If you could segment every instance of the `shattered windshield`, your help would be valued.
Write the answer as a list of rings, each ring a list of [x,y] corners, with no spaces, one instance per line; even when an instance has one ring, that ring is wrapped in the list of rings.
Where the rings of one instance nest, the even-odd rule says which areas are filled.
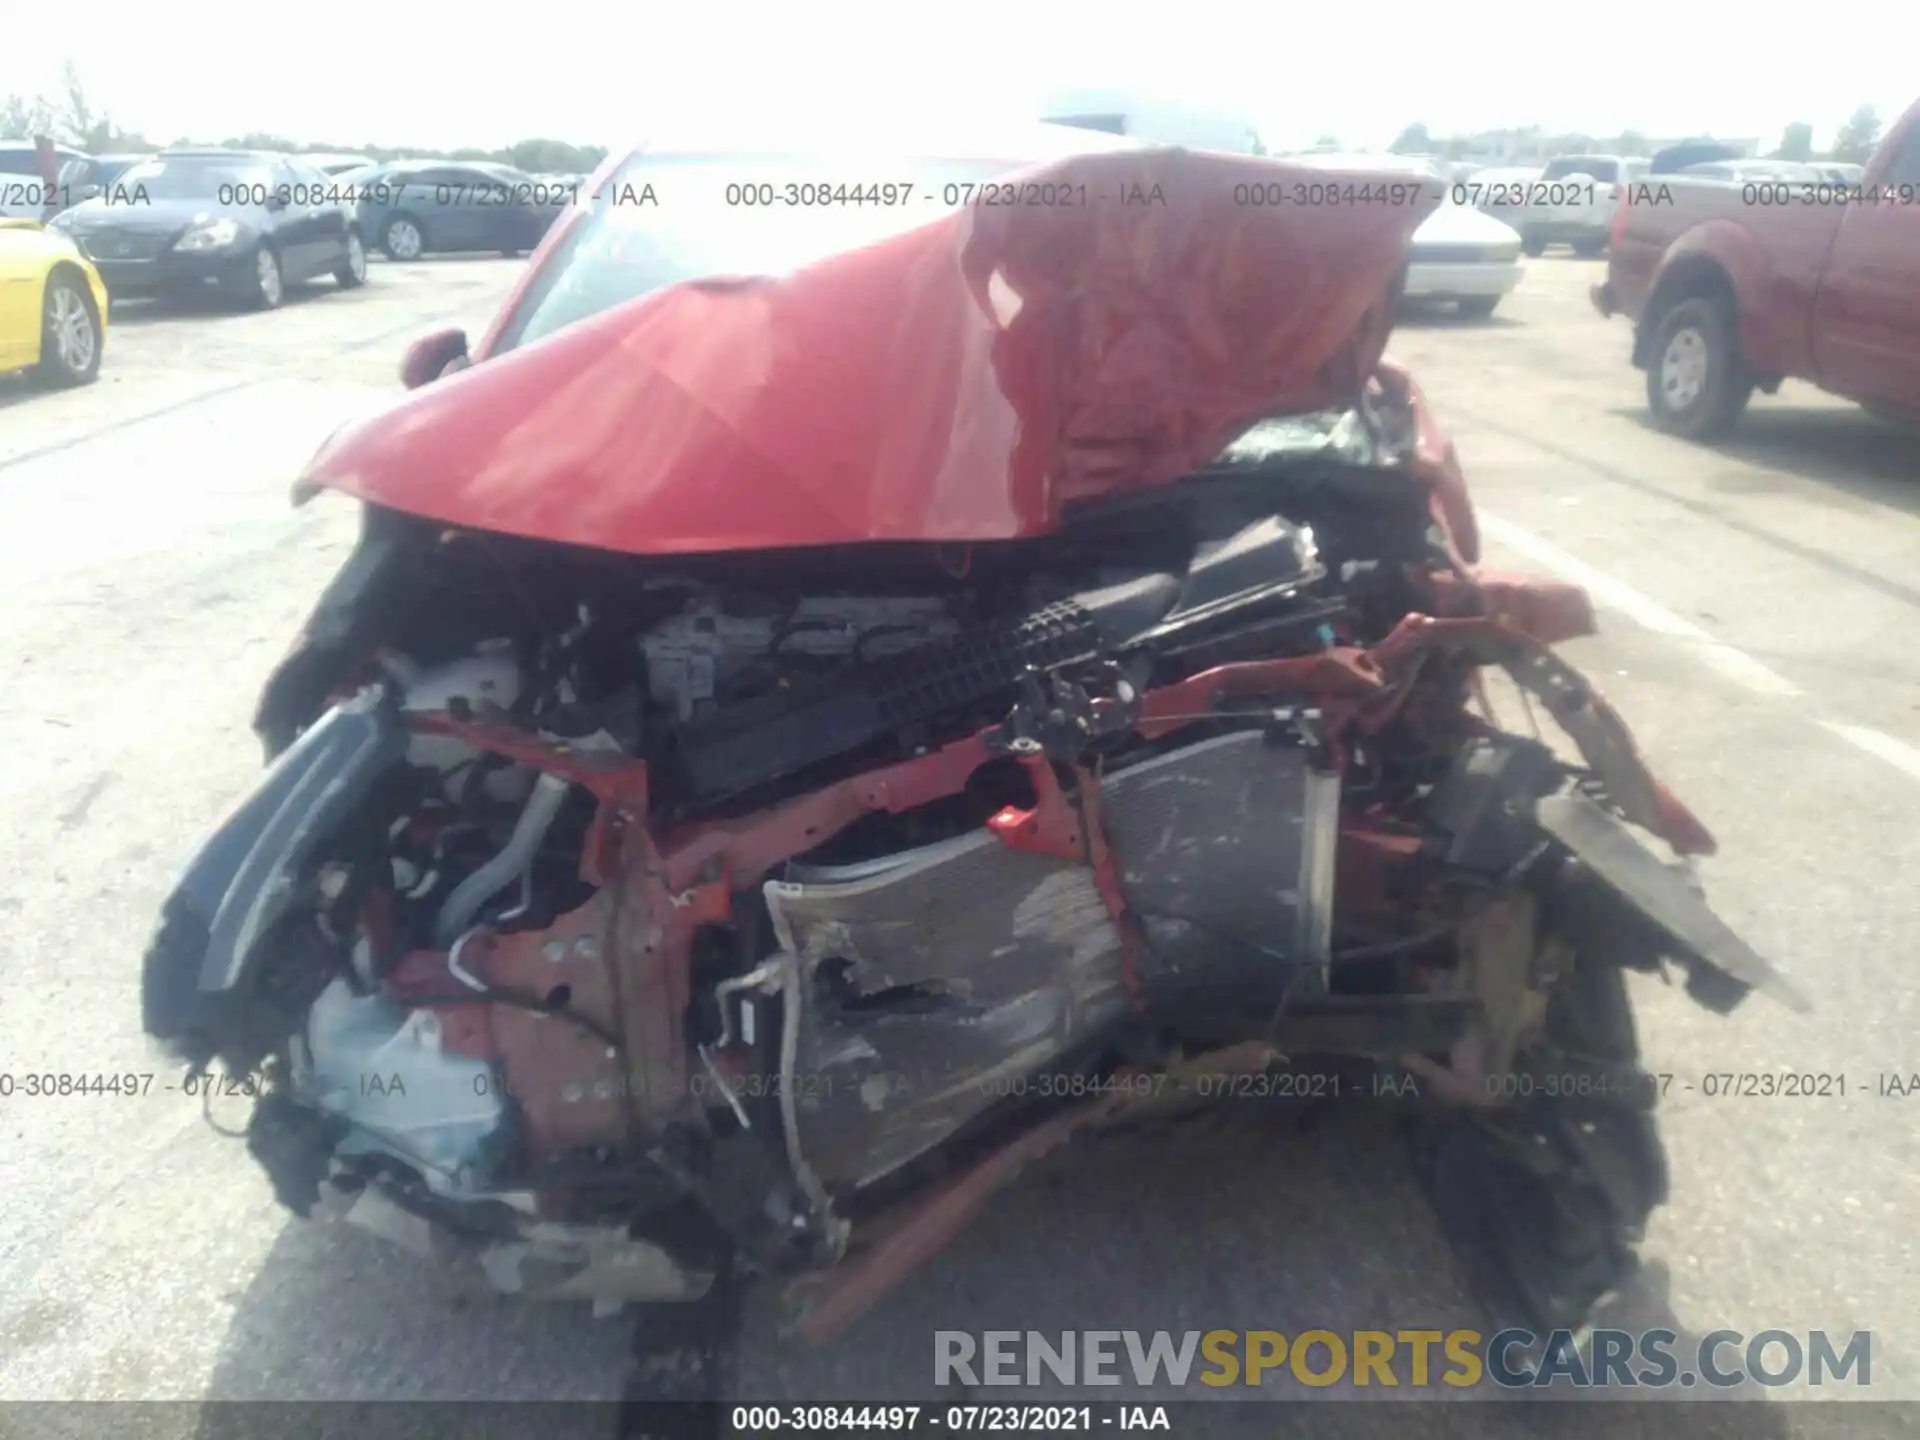
[[[1356,408],[1266,419],[1253,425],[1220,455],[1220,464],[1252,464],[1278,457],[1302,457],[1316,454],[1357,464],[1373,464],[1380,457],[1380,445]]]

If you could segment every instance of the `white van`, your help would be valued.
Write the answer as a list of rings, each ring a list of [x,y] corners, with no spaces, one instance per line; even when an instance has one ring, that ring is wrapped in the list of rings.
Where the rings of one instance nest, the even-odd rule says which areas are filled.
[[[1241,116],[1175,101],[1151,99],[1120,90],[1090,89],[1058,92],[1047,101],[1040,118],[1045,122],[1134,138],[1146,143],[1177,146],[1185,149],[1235,153],[1264,153],[1256,129]]]

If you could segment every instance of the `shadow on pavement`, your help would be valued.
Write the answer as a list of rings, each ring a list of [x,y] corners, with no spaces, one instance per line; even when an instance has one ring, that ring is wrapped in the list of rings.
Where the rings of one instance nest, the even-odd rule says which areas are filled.
[[[962,1404],[1173,1403],[1180,1436],[1485,1437],[1683,1435],[1711,1440],[1778,1440],[1829,1433],[1788,1424],[1844,1407],[1563,1400],[1563,1392],[1359,1391],[1348,1385],[1309,1394],[1289,1379],[1255,1388],[1151,1387],[968,1389],[934,1384],[935,1330],[1164,1330],[1484,1329],[1384,1113],[1360,1107],[1310,1124],[1298,1109],[1250,1102],[1168,1130],[1119,1134],[1075,1144],[1035,1167],[968,1233],[833,1343],[813,1349],[780,1337],[778,1294],[763,1285],[743,1325],[732,1400],[749,1405],[791,1402]],[[433,1266],[347,1228],[289,1223],[235,1307],[204,1406],[176,1406],[152,1433],[206,1440],[302,1435],[453,1437],[474,1434],[569,1436],[636,1434],[614,1404],[625,1373],[631,1322],[467,1292]],[[1676,1330],[1683,1365],[1701,1336],[1673,1319],[1663,1270],[1656,1267],[1600,1323]],[[1713,1392],[1720,1402],[1753,1398],[1751,1387]],[[1696,1399],[1699,1391],[1674,1388],[1661,1399]],[[350,1402],[289,1408],[259,1402]],[[527,1401],[577,1402],[544,1409]]]
[[[782,1336],[780,1294],[766,1284],[751,1295],[740,1339],[734,1399],[753,1402],[946,1398],[933,1383],[936,1329],[1136,1329],[1450,1327],[1478,1322],[1390,1125],[1368,1113],[1298,1131],[1296,1112],[1245,1102],[1164,1133],[1124,1133],[1077,1143],[1032,1169],[970,1230],[832,1344],[810,1348]],[[209,1401],[611,1401],[621,1394],[632,1321],[467,1291],[430,1264],[349,1228],[289,1222],[236,1303],[206,1396]],[[217,1403],[202,1412],[199,1440],[234,1440],[249,1412]],[[1146,1400],[1188,1395],[1141,1390]]]
[[[60,392],[37,380],[29,373],[0,374],[0,411],[24,403],[37,397]]]
[[[1881,420],[1857,408],[1775,406],[1764,396],[1758,396],[1727,437],[1700,447],[1706,455],[1717,455],[1796,478],[1831,485],[1866,499],[1920,514],[1920,430]],[[1731,470],[1713,483],[1728,495],[1766,488],[1764,482],[1743,479]],[[1612,412],[1660,434],[1644,409],[1621,407]]]
[[[114,328],[139,327],[171,321],[237,319],[264,313],[242,300],[209,286],[202,289],[148,297],[132,297],[110,300],[107,363],[112,363],[111,337]],[[282,308],[295,309],[341,289],[329,276],[286,285]]]
[[[1841,485],[1875,500],[1894,502],[1920,512],[1920,429],[1905,428],[1858,410],[1774,410],[1758,400],[1720,447],[1727,453],[1757,465],[1789,470],[1803,477]]]
[[[1526,328],[1524,323],[1498,312],[1491,316],[1470,316],[1463,314],[1452,302],[1407,300],[1402,302],[1402,310],[1395,322],[1395,327],[1416,330],[1466,329],[1482,331],[1520,330]]]
[[[1455,1327],[1479,1322],[1386,1111],[1361,1100],[1343,1113],[1324,1115],[1287,1101],[1243,1100],[1160,1129],[1087,1135],[1034,1166],[962,1235],[830,1346],[814,1349],[776,1343],[779,1311],[769,1291],[750,1297],[740,1356],[738,1395],[747,1402],[800,1400],[842,1394],[914,1401],[951,1400],[936,1384],[937,1330],[1165,1330]],[[1129,1381],[1098,1393],[1102,1400],[1217,1400],[1229,1392],[1199,1385],[1140,1387]],[[968,1400],[1059,1403],[1093,1398],[1086,1390],[1054,1385],[1015,1392],[983,1388]]]
[[[585,1307],[537,1306],[460,1286],[449,1272],[347,1225],[301,1223],[291,1218],[241,1297],[206,1393],[210,1400],[475,1400],[617,1400],[630,1326],[618,1318],[596,1320]]]
[[[531,251],[523,251],[511,254],[495,250],[440,252],[429,253],[407,261],[395,260],[377,249],[369,249],[369,263],[398,272],[451,265],[473,264],[478,262],[524,260]]]

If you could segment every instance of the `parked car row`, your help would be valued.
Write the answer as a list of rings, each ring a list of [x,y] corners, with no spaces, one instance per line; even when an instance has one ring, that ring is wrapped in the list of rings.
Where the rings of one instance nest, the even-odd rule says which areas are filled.
[[[1645,174],[1648,160],[1611,155],[1585,154],[1558,156],[1544,167],[1483,169],[1456,184],[1466,202],[1519,232],[1525,255],[1538,258],[1552,245],[1565,245],[1584,258],[1605,253],[1612,216],[1623,185],[1629,185]]]
[[[0,145],[0,372],[24,369],[53,384],[82,384],[97,375],[106,336],[110,298],[217,290],[254,309],[276,309],[291,286],[328,277],[345,290],[365,284],[370,245],[401,261],[443,251],[494,251],[511,256],[532,250],[585,183],[577,177],[532,177],[506,166],[433,162],[369,164],[364,156],[300,156],[227,149],[174,149],[144,156],[91,156],[59,146]]]
[[[99,200],[123,205],[146,203],[136,184],[123,184],[136,165],[186,154],[250,156],[266,166],[284,162],[306,175],[334,181],[321,191],[327,203],[344,203],[357,220],[365,240],[401,260],[446,251],[495,250],[512,255],[533,248],[557,214],[586,188],[587,175],[532,175],[507,165],[429,160],[376,162],[363,155],[304,154],[295,156],[243,151],[174,149],[155,155],[89,155],[66,146],[37,147],[31,142],[0,142],[0,218],[37,220]],[[313,188],[310,180],[302,183],[302,196]]]
[[[1465,316],[1487,318],[1523,278],[1520,258],[1566,242],[1580,255],[1612,250],[1608,279],[1593,295],[1601,311],[1635,317],[1634,363],[1647,371],[1649,403],[1660,425],[1703,438],[1731,426],[1755,388],[1772,391],[1784,376],[1802,376],[1896,418],[1920,415],[1920,105],[1894,128],[1866,168],[1745,158],[1710,143],[1678,146],[1651,161],[1607,155],[1564,156],[1538,171],[1479,169],[1470,175],[1418,157],[1308,153],[1290,160],[1323,171],[1400,173],[1433,181],[1447,197],[1413,233],[1402,283],[1405,299],[1453,302]],[[185,148],[146,156],[89,156],[55,147],[50,160],[46,147],[0,145],[0,370],[32,369],[53,383],[83,383],[99,372],[110,298],[216,288],[257,309],[280,306],[288,286],[327,277],[346,290],[365,284],[370,246],[402,261],[445,250],[519,254],[534,248],[586,184],[582,176],[534,176],[502,166]],[[1821,190],[1848,183],[1886,194],[1887,204],[1782,206],[1747,204],[1744,191],[1756,182]],[[1628,205],[1623,188],[1655,176],[1672,199],[1659,205]]]
[[[1470,204],[1521,233],[1525,255],[1538,258],[1551,246],[1566,245],[1577,255],[1590,258],[1607,253],[1623,187],[1630,187],[1650,174],[1651,159],[1602,154],[1559,155],[1543,167],[1456,167],[1452,178]],[[1675,165],[1673,172],[1742,183],[1773,180],[1855,185],[1862,179],[1862,166],[1834,162],[1797,162],[1736,156],[1725,146],[1707,142],[1674,150],[1696,151],[1702,158]]]
[[[276,308],[292,285],[328,277],[347,290],[365,284],[370,247],[402,262],[436,252],[479,251],[514,256],[533,249],[585,185],[585,176],[530,176],[506,166],[425,161],[358,163],[349,156],[299,156],[232,150],[182,149],[117,160],[56,153],[62,202],[43,226],[22,218],[8,239],[4,273],[14,281],[5,317],[10,338],[0,368],[34,368],[56,382],[79,383],[97,372],[108,316],[108,299],[216,289],[255,309]],[[1404,281],[1406,298],[1453,302],[1468,316],[1487,317],[1521,279],[1519,234],[1450,197],[1415,234]],[[1382,168],[1378,157],[1317,154],[1303,159],[1316,168],[1365,172]],[[1445,176],[1428,161],[1406,160],[1388,167],[1445,186]],[[90,187],[86,199],[66,195],[67,185]],[[44,169],[45,156],[26,154]]]
[[[287,285],[330,275],[344,288],[358,287],[367,279],[364,237],[351,207],[328,201],[331,178],[296,158],[234,151],[173,151],[150,157],[124,171],[110,193],[59,212],[47,228],[72,240],[100,272],[111,295],[140,296],[216,286],[259,309],[281,305]]]

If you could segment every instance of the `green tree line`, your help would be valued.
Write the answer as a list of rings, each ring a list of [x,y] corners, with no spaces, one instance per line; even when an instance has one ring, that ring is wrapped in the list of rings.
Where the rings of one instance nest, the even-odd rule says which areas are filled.
[[[1857,109],[1839,129],[1834,145],[1824,158],[1838,162],[1864,164],[1879,144],[1882,124],[1874,106],[1864,105]],[[1780,145],[1772,154],[1772,158],[1797,161],[1816,159],[1813,144],[1813,128],[1804,122],[1796,122],[1785,127]]]
[[[1821,158],[1837,162],[1864,163],[1879,143],[1882,125],[1874,106],[1862,105],[1839,128],[1832,148],[1822,155],[1815,150],[1813,126],[1802,121],[1787,125],[1771,158],[1805,161]],[[1642,158],[1653,153],[1648,139],[1640,132],[1628,131],[1612,136],[1597,136],[1583,133],[1539,134],[1529,149],[1545,160],[1561,154],[1600,153]],[[1487,148],[1496,137],[1489,135],[1434,137],[1423,123],[1406,125],[1389,148],[1393,153],[1431,155],[1457,160],[1474,151]]]
[[[61,90],[56,96],[9,94],[0,100],[0,140],[29,140],[45,135],[93,154],[148,153],[159,149],[198,146],[276,151],[294,154],[366,154],[372,162],[401,158],[422,158],[503,163],[534,174],[565,174],[591,172],[607,153],[604,147],[579,145],[549,138],[531,138],[500,148],[465,147],[449,150],[415,147],[295,142],[287,137],[258,132],[220,138],[178,137],[163,145],[134,130],[124,128],[91,100],[72,60],[63,65]]]

